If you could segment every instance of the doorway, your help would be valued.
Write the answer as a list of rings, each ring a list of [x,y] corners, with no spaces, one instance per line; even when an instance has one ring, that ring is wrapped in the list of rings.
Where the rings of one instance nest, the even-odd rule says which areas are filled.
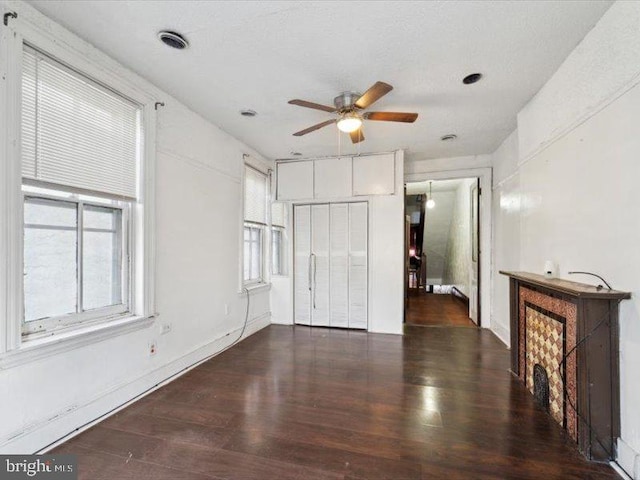
[[[470,327],[481,326],[480,293],[480,224],[479,177],[467,177],[444,180],[431,180],[406,183],[405,191],[405,322],[412,325],[433,326],[452,325]]]

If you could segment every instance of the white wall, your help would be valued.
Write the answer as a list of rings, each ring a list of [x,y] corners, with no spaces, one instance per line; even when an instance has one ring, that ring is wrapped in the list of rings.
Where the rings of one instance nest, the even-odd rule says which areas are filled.
[[[397,151],[395,159],[396,174],[395,195],[381,195],[369,197],[369,328],[370,332],[401,334],[403,330],[404,308],[404,191],[403,183],[404,159],[404,151]]]
[[[509,304],[509,281],[498,271],[520,271],[520,201],[519,178],[517,174],[518,152],[518,131],[514,131],[494,153],[494,175],[492,240],[493,260],[491,283],[492,297],[491,309],[492,329],[505,344],[509,344],[510,319]]]
[[[238,293],[242,202],[241,176],[244,152],[259,160],[259,155],[154,87],[23,4],[11,4],[11,9],[18,10],[20,21],[30,21],[50,32],[56,39],[154,95],[166,104],[157,113],[157,279],[156,292],[158,320],[148,328],[63,352],[22,365],[0,370],[0,451],[4,453],[36,451],[147,389],[188,365],[218,351],[236,338],[243,324],[246,298]],[[249,333],[269,323],[269,296],[267,291],[252,295]],[[149,341],[158,341],[158,353],[152,357],[147,353]],[[160,336],[160,324],[172,324],[171,333]],[[0,2],[1,12],[9,10],[5,2]],[[225,315],[225,303],[229,308],[229,314]]]
[[[472,256],[471,246],[472,242],[471,229],[471,188],[477,180],[473,179],[464,179],[454,193],[455,201],[450,224],[450,230],[446,252],[446,260],[444,269],[443,282],[447,285],[453,285],[461,292],[469,298],[471,289],[471,268]]]
[[[427,280],[427,285],[442,285],[447,260],[447,250],[450,242],[451,226],[456,197],[455,191],[433,192],[432,198],[435,202],[435,207],[432,209],[425,209],[424,241],[423,243],[426,256]]]
[[[404,210],[403,178],[404,154],[398,150],[395,154],[395,194],[351,197],[341,199],[337,198],[330,201],[368,201],[369,229],[369,266],[368,331],[379,333],[401,334],[403,329],[404,305]],[[271,301],[274,323],[293,324],[293,291],[292,270],[290,267],[288,277],[282,277],[272,284]],[[293,266],[293,253],[292,234],[288,246],[288,264]],[[288,229],[292,233],[291,221],[293,217],[290,205]],[[316,199],[315,202],[325,202],[329,200]]]
[[[541,273],[545,259],[557,261],[560,277],[567,278],[567,271],[576,269],[596,272],[604,276],[616,289],[631,291],[634,299],[621,303],[620,331],[622,439],[619,443],[618,460],[626,471],[640,478],[640,382],[637,371],[640,365],[640,205],[637,186],[640,175],[640,25],[640,2],[616,2],[535,97],[523,108],[518,117],[518,128],[494,154],[495,177],[494,194],[494,247],[495,256],[492,312],[496,332],[505,340],[508,329],[508,280],[495,274],[498,269],[523,270]],[[593,283],[588,277],[570,277],[574,280]]]

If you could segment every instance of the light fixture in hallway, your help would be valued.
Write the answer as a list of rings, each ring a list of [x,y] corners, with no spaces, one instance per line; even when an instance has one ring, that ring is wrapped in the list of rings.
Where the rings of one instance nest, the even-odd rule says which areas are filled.
[[[430,180],[429,185],[429,194],[427,198],[426,207],[429,209],[433,209],[435,206],[435,202],[432,197],[432,183]]]

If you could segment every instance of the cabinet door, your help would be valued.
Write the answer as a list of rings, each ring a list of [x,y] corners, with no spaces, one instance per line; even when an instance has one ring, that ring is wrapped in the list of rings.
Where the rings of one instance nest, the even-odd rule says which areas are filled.
[[[311,324],[314,326],[329,326],[329,311],[330,307],[329,296],[329,204],[311,205],[311,277],[312,281],[311,302]]]
[[[368,234],[368,212],[366,203],[351,203],[349,207],[349,318],[349,328],[367,329],[368,313]]]
[[[391,154],[385,154],[355,157],[353,159],[353,196],[366,195],[389,195],[395,193],[395,156],[392,152]]]
[[[300,161],[298,162],[277,163],[277,200],[283,201],[286,200],[313,199],[313,161]]]
[[[311,259],[311,211],[309,205],[294,206],[294,322],[300,324],[311,325],[311,271],[310,267]]]
[[[314,198],[319,199],[346,198],[352,196],[352,161],[351,157],[339,157],[341,158],[320,159],[314,161]]]
[[[349,209],[348,204],[331,204],[330,209],[330,326],[347,328],[349,324],[348,320],[349,316],[348,275],[349,240]]]

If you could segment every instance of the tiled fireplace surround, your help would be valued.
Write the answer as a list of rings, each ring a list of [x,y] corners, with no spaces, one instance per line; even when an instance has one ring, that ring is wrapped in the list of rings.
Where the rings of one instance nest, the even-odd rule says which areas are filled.
[[[519,294],[520,323],[519,360],[519,375],[530,391],[534,394],[533,370],[536,364],[540,364],[546,371],[549,382],[549,410],[553,418],[568,431],[572,438],[577,442],[577,422],[576,413],[572,405],[576,405],[576,352],[572,352],[563,363],[564,356],[574,348],[576,343],[576,322],[577,318],[576,305],[526,288],[521,288]]]
[[[619,383],[619,352],[618,315],[620,301],[631,298],[631,293],[556,278],[550,279],[534,273],[500,271],[510,279],[511,369],[534,395],[538,396],[554,420],[560,424],[577,444],[577,448],[588,458],[597,461],[607,461],[614,458],[615,443],[620,434]],[[534,370],[539,383],[538,388],[534,388]]]

